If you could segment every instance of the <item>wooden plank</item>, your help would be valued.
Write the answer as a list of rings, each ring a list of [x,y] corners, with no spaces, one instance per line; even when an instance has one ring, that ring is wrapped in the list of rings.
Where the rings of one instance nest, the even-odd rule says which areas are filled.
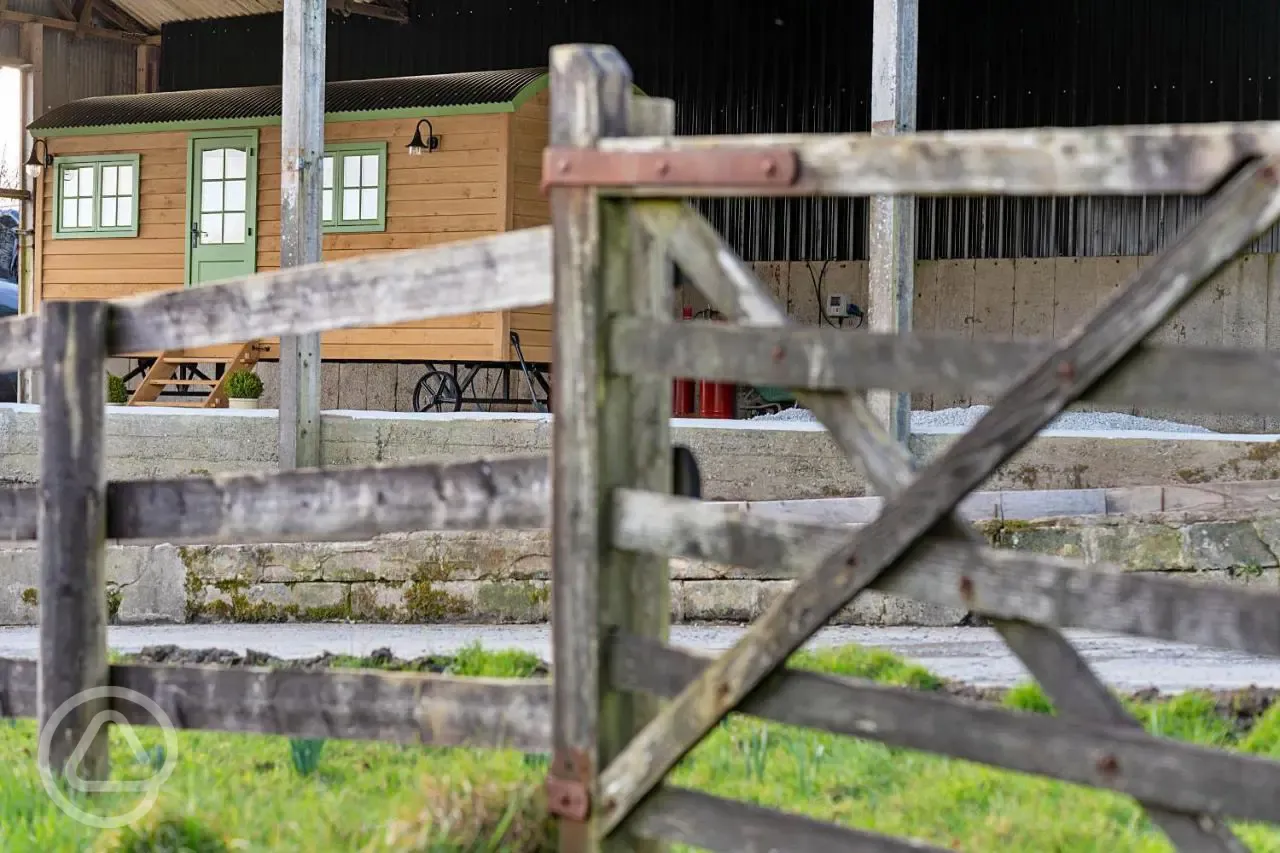
[[[784,668],[771,683],[744,703],[738,711],[775,722],[873,740],[890,746],[918,750],[1125,794],[1178,811],[1208,811],[1245,819],[1276,821],[1280,816],[1280,804],[1269,793],[1280,781],[1280,762],[1154,736],[1127,728],[1102,724],[1082,724],[1047,715],[1020,713],[940,695]],[[710,659],[645,639],[622,635],[613,640],[610,672],[616,686],[673,698],[705,669]],[[1098,757],[1113,756],[1115,769]]]
[[[550,686],[546,679],[489,679],[368,671],[226,668],[209,666],[111,665],[110,686],[139,693],[159,705],[174,728],[319,738],[331,738],[456,747],[507,749],[538,753],[548,750],[550,725]],[[33,716],[36,688],[35,667],[27,661],[0,659],[0,716],[11,718]],[[157,721],[133,701],[112,702],[111,709],[133,725],[154,726]]]
[[[107,536],[112,540],[190,542],[361,541],[385,534],[425,530],[528,529],[547,527],[551,486],[545,457],[459,463],[400,465],[224,475],[208,477],[114,482],[107,485]],[[39,498],[38,487],[20,486],[0,489],[0,540],[21,541],[36,539]]]
[[[608,617],[627,618],[626,579],[605,530],[608,489],[637,475],[633,460],[606,432],[605,425],[621,428],[648,448],[656,436],[636,433],[642,409],[634,421],[623,418],[631,409],[617,394],[626,385],[609,379],[605,354],[610,309],[637,304],[630,288],[634,274],[629,210],[617,203],[604,204],[592,189],[561,189],[551,192],[557,377],[554,399],[553,459],[552,564],[556,579],[552,602],[554,698],[552,778],[567,786],[581,786],[584,798],[594,787],[597,772],[621,749],[635,720],[636,706],[606,695],[601,682],[605,651],[601,644]],[[561,45],[551,48],[552,138],[559,145],[588,147],[607,137],[628,133],[631,71],[617,51],[605,46]],[[637,846],[627,837],[606,841],[594,813],[560,818],[561,849],[579,851],[634,850]]]
[[[41,733],[38,759],[42,773],[88,780],[109,778],[108,731],[97,718],[106,708],[106,695],[94,695],[108,685],[106,629],[107,621],[105,550],[105,374],[107,310],[102,302],[49,303],[40,314],[44,347],[41,360],[42,388],[40,415],[41,442],[38,529],[40,545],[40,586],[39,717]]]
[[[963,341],[971,341],[975,300],[976,268],[973,259],[963,260],[945,260],[938,262],[937,301],[938,332]],[[936,410],[958,407],[966,407],[971,403],[967,392],[949,395],[935,395],[933,403]]]
[[[633,822],[636,834],[719,853],[777,853],[781,851],[803,851],[807,853],[921,853],[942,853],[943,848],[847,828],[750,804],[719,798],[702,792],[668,786],[657,791],[638,811]]]
[[[1020,258],[1015,261],[1014,304],[1014,338],[1019,340],[1040,339],[1053,339],[1054,265],[1052,259],[1030,258]]]
[[[642,205],[638,211],[647,228],[668,238],[673,258],[731,317],[745,319],[758,326],[786,325],[787,320],[715,232],[683,205],[667,202]],[[1114,695],[1100,682],[1070,645],[1055,631],[1018,622],[995,621],[996,630],[1037,679],[1064,715],[1137,726]],[[830,436],[844,452],[860,462],[870,481],[881,492],[892,495],[908,488],[912,480],[915,464],[905,449],[882,432],[860,396],[846,393],[815,392],[800,395],[800,401],[826,425]],[[1236,850],[1239,846],[1228,828],[1209,816],[1183,815],[1154,807],[1147,810],[1154,822],[1182,849]],[[981,542],[976,533],[955,516],[937,527],[939,533]]]
[[[903,568],[879,577],[870,587],[882,593],[983,614],[994,619],[1025,620],[1046,626],[1103,631],[1270,656],[1280,655],[1280,630],[1270,616],[1280,604],[1280,592],[1193,583],[1165,576],[1138,574],[1104,563],[1085,566],[1077,560],[999,550],[962,539],[933,537],[919,545]],[[619,546],[647,553],[662,553],[736,567],[744,575],[772,579],[803,578],[851,538],[850,528],[793,520],[763,512],[745,512],[732,505],[717,505],[622,489],[615,497],[615,540]]]
[[[868,134],[687,136],[608,140],[599,147],[606,153],[677,153],[747,148],[783,155],[794,150],[798,158],[798,179],[788,186],[772,185],[768,192],[777,195],[994,195],[1029,196],[1200,194],[1213,189],[1223,177],[1251,155],[1267,157],[1280,154],[1280,124],[1272,122],[1108,127],[958,130],[885,136]],[[612,193],[652,197],[760,195],[760,186],[662,185],[657,183],[608,189]]]
[[[920,392],[965,393],[992,398],[1004,392],[1025,370],[1025,366],[1050,355],[1055,347],[1050,341],[969,342],[938,335],[893,336],[806,327],[736,327],[728,324],[646,323],[622,320],[610,349],[614,368],[623,373],[679,375],[725,382],[750,382],[819,391],[855,390],[883,387]],[[1143,345],[1081,398],[1113,408],[1130,406],[1172,406],[1189,411],[1280,414],[1280,352]]]

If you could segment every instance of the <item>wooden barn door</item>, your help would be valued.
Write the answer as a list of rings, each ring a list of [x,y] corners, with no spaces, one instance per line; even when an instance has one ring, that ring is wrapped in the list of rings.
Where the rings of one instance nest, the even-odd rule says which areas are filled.
[[[190,180],[187,285],[193,286],[252,273],[256,270],[257,226],[257,170],[258,136],[256,130],[231,133],[198,134],[192,137],[190,144],[189,171]]]

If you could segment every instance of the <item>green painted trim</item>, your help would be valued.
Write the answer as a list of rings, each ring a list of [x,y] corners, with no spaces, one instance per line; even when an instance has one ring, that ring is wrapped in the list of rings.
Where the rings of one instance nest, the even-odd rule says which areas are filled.
[[[247,242],[252,251],[253,265],[251,272],[256,272],[258,253],[258,177],[260,169],[260,134],[257,128],[242,130],[224,130],[190,134],[187,141],[186,208],[184,240],[184,288],[193,287],[192,276],[191,235],[193,227],[193,211],[198,200],[194,187],[196,165],[195,150],[198,142],[216,139],[250,139],[252,149],[251,164],[247,167],[246,208],[246,226],[249,238]]]
[[[38,138],[51,139],[55,138],[166,132],[187,132],[257,128],[279,126],[282,120],[278,115],[253,118],[186,120],[62,128],[36,129],[30,132]],[[328,113],[325,118],[326,123],[463,115],[480,115],[510,113],[516,111],[513,102],[421,108],[406,108]]]
[[[386,229],[387,177],[388,146],[386,141],[370,141],[363,142],[350,142],[327,145],[324,152],[326,156],[332,155],[338,158],[344,154],[358,153],[365,154],[376,154],[379,158],[379,170],[378,189],[379,195],[378,214],[376,220],[364,220],[356,222],[342,222],[338,216],[341,205],[342,192],[345,188],[343,184],[338,159],[335,159],[334,174],[334,220],[324,222],[323,233],[365,233],[382,232]]]
[[[83,155],[55,157],[52,167],[55,185],[52,235],[54,239],[104,239],[137,237],[141,212],[139,201],[140,171],[140,154],[111,154],[107,155]],[[61,223],[63,195],[62,168],[69,166],[83,166],[87,164],[94,166],[93,214],[95,225],[89,228],[64,229]],[[134,178],[131,195],[133,206],[132,226],[106,228],[96,224],[101,215],[102,193],[102,166],[132,165]]]
[[[528,84],[518,92],[512,100],[511,105],[513,110],[518,110],[530,99],[549,87],[550,78],[550,74],[544,74]]]

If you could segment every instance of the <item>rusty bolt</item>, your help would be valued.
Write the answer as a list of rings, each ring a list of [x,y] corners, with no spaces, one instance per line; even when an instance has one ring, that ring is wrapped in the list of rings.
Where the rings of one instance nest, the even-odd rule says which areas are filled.
[[[973,580],[967,576],[961,576],[959,583],[959,590],[962,597],[967,600],[972,598],[974,590]]]
[[[772,357],[775,362],[779,362],[782,361],[785,355],[785,349],[780,345],[775,345],[772,351]]]
[[[716,695],[718,701],[723,701],[731,694],[731,687],[727,682],[721,681],[716,685]]]
[[[765,159],[762,163],[762,171],[765,177],[773,177],[777,172],[777,165],[775,161],[771,159]]]
[[[611,813],[615,811],[618,805],[616,799],[610,797],[604,804],[604,811],[607,813]]]
[[[1119,768],[1118,761],[1114,755],[1110,754],[1105,754],[1098,759],[1096,763],[1096,767],[1099,772],[1108,775],[1116,773]]]
[[[559,804],[562,809],[567,810],[571,808],[573,804],[573,798],[566,793],[560,797]]]
[[[670,173],[670,165],[668,161],[664,159],[661,160],[657,161],[655,169],[656,173],[659,177],[664,177]]]
[[[1075,367],[1073,363],[1069,361],[1063,361],[1058,365],[1057,372],[1060,379],[1064,382],[1071,382],[1075,377]]]
[[[567,159],[561,159],[558,164],[558,170],[560,174],[568,174],[571,170],[571,162]]]

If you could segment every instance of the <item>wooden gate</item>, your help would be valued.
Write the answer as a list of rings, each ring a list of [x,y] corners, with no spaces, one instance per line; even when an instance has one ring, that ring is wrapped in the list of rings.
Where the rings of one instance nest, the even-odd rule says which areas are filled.
[[[566,850],[639,849],[646,837],[732,853],[780,850],[919,850],[925,847],[671,787],[663,780],[731,710],[1120,792],[1133,796],[1180,850],[1244,850],[1224,819],[1280,821],[1280,763],[1147,736],[1057,629],[1098,629],[1270,655],[1280,654],[1280,594],[1196,586],[1067,560],[993,551],[953,512],[960,501],[1070,404],[1085,396],[1220,411],[1275,410],[1278,362],[1274,354],[1151,347],[1143,341],[1206,280],[1280,216],[1280,126],[1272,124],[987,131],[905,135],[672,137],[669,104],[633,97],[628,66],[611,47],[565,46],[552,51],[553,140],[543,164],[553,210],[558,389],[554,438],[555,700],[552,792]],[[1214,191],[1202,218],[1066,339],[1052,344],[996,344],[794,327],[750,270],[679,196],[1016,194],[1029,195],[1202,193]],[[758,518],[668,494],[670,380],[678,376],[792,387],[887,499],[880,517],[858,533]],[[983,614],[1041,684],[1062,716],[1028,715],[785,669],[786,658],[866,588]],[[708,662],[665,645],[667,560],[672,555],[792,573],[796,579],[731,650]],[[935,461],[917,473],[905,449],[889,439],[856,389],[981,391],[1001,395],[988,414]],[[671,321],[671,260],[735,326]]]

